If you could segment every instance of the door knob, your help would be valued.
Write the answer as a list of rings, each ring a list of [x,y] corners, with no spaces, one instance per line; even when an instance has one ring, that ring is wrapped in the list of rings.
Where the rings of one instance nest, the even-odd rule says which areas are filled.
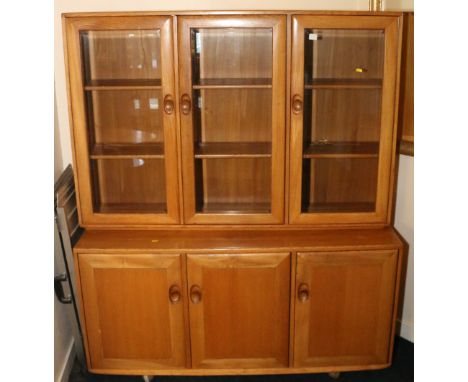
[[[297,94],[293,96],[292,103],[292,110],[294,114],[299,114],[303,109],[303,103],[300,96]]]
[[[202,295],[201,288],[197,285],[193,285],[190,289],[190,298],[193,304],[198,304],[202,299]]]
[[[164,98],[164,109],[165,113],[169,115],[173,113],[174,109],[174,102],[171,95],[166,95]]]
[[[191,100],[189,95],[187,94],[183,94],[181,98],[181,105],[180,103],[181,110],[184,115],[188,115],[190,113],[191,107]]]
[[[181,299],[181,293],[180,288],[176,285],[172,285],[169,289],[169,298],[170,302],[174,304],[179,302]]]
[[[302,282],[299,286],[298,291],[298,299],[302,302],[304,302],[308,300],[309,298],[309,289],[307,284],[303,283]]]

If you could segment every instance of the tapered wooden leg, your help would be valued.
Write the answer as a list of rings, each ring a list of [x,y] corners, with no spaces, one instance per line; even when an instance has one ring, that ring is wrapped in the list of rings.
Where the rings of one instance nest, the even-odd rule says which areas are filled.
[[[331,372],[330,371],[329,376],[334,379],[338,379],[340,376],[340,372]]]

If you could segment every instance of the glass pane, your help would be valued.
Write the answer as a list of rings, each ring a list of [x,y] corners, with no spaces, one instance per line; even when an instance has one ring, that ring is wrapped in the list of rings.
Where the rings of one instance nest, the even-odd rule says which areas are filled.
[[[197,212],[238,213],[269,213],[271,209],[271,171],[272,111],[272,68],[273,52],[272,29],[262,28],[233,28],[217,29],[191,29],[193,124],[195,155],[195,167]]]
[[[129,144],[152,143],[162,143],[164,139],[162,108],[162,98],[160,90],[108,90],[106,91],[91,91],[87,92],[88,112],[88,122],[90,129],[90,140],[95,143],[110,144],[110,143]]]
[[[270,158],[227,158],[222,159],[196,160],[196,206],[197,212],[214,213],[270,213],[271,196],[271,163]]]
[[[383,65],[384,59],[384,32],[380,30],[343,30],[305,29],[304,62],[304,103],[302,212],[367,212],[375,210],[380,134]]]
[[[94,182],[94,207],[96,212],[133,213],[161,213],[166,212],[166,203],[165,170],[163,161],[156,159],[139,158],[135,157],[130,159],[103,159],[91,160],[92,168],[92,174]]]
[[[321,159],[304,159],[303,168],[303,212],[369,212],[375,210],[376,181],[378,161],[377,158],[369,158]]]
[[[118,31],[89,31],[81,32],[81,37],[84,65],[84,76],[86,84],[92,84],[99,81],[105,80],[109,80],[113,83],[119,83],[119,80],[137,80],[144,84],[146,80],[156,81],[161,79],[160,51],[160,30],[120,30]]]
[[[163,213],[167,211],[165,190],[164,135],[162,110],[163,104],[161,88],[160,54],[160,30],[120,30],[118,31],[81,31],[81,41],[84,72],[84,85],[87,110],[88,138],[92,174],[94,211],[104,213]]]

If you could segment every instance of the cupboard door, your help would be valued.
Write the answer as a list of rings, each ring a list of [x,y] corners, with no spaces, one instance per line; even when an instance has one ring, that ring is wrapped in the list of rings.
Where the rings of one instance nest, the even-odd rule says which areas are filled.
[[[397,251],[364,251],[360,252],[311,253],[298,254],[297,261],[295,315],[294,366],[324,366],[379,365],[386,364],[389,360],[390,335],[392,328],[392,323],[397,265]]]
[[[114,224],[127,225],[177,223],[179,219],[176,132],[176,119],[172,25],[171,17],[120,17],[92,17],[67,19],[68,56],[74,132],[75,160],[80,198],[81,221],[84,226]]]
[[[180,255],[123,255],[79,254],[79,266],[84,317],[90,365],[92,370],[105,369],[147,369],[176,368],[185,366],[185,348],[184,303],[185,296],[181,272]]]
[[[389,217],[390,192],[393,162],[395,154],[396,105],[395,101],[399,55],[399,36],[398,17],[381,16],[293,16],[291,116],[290,165],[290,222],[300,224],[386,223]]]
[[[288,367],[289,329],[289,302],[290,258],[289,254],[243,254],[241,255],[188,255],[189,308],[192,349],[192,368],[239,368]]]
[[[180,114],[182,133],[182,159],[184,190],[184,217],[186,223],[218,223],[241,224],[280,223],[284,221],[285,104],[286,62],[286,17],[273,15],[251,16],[180,17],[178,22],[180,97]]]

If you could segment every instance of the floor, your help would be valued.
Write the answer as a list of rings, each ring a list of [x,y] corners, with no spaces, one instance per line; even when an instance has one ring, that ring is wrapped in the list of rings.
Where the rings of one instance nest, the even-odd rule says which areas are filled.
[[[341,373],[338,382],[410,382],[414,381],[414,344],[410,342],[398,337],[395,342],[395,351],[392,367],[383,370],[358,372],[349,372]],[[335,380],[329,377],[328,374],[309,374],[307,375],[288,375],[254,376],[194,377],[165,377],[161,376],[153,379],[154,382],[307,382],[334,382]],[[78,362],[76,360],[68,382],[143,382],[142,377],[131,377],[119,376],[97,375],[90,374],[82,371]]]

